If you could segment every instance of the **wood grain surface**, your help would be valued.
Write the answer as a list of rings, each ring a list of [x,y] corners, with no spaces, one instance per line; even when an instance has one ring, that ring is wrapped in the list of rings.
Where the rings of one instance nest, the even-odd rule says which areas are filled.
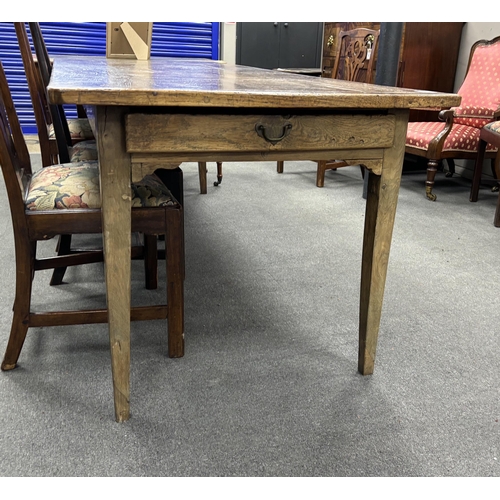
[[[155,58],[146,61],[109,59],[98,56],[55,56],[51,81],[48,87],[50,101],[57,104],[79,104],[145,106],[250,107],[269,108],[350,108],[379,109],[435,107],[445,108],[458,105],[461,99],[458,95],[381,86],[323,78],[317,78],[278,71],[226,64],[218,61],[197,59]]]

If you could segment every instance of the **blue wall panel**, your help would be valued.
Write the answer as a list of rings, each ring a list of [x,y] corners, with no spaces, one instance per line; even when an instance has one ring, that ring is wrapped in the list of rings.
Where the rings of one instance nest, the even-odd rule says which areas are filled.
[[[177,23],[153,22],[151,57],[183,57],[215,59],[219,59],[219,23]],[[92,23],[58,23],[41,22],[40,26],[50,55],[106,55],[106,23],[102,22]],[[13,23],[6,23],[0,22],[0,60],[2,61],[24,132],[33,133],[37,132],[28,89]],[[69,118],[77,115],[73,107],[68,107],[66,111]]]

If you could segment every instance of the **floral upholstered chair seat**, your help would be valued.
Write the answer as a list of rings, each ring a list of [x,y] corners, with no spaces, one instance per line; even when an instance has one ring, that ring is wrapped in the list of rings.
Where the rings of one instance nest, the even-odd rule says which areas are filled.
[[[83,161],[93,161],[98,159],[97,146],[97,142],[94,140],[85,140],[77,143],[72,146],[69,151],[70,155],[70,159],[71,163],[77,163]]]
[[[25,200],[26,209],[30,211],[42,211],[62,209],[101,209],[101,203],[99,179],[99,168],[97,160],[77,163],[56,165],[42,168],[33,175]],[[145,176],[140,182],[132,184],[132,207],[161,207],[178,204],[177,202],[165,185],[154,174]]]
[[[74,119],[69,119],[67,120],[71,138],[73,142],[78,141],[82,141],[86,140],[95,139],[88,118],[76,118]],[[55,139],[55,132],[52,125],[49,128],[49,139]]]
[[[97,141],[93,138],[91,130],[90,133],[90,138],[80,139],[80,136],[76,134],[74,125],[72,130],[70,127],[71,136],[73,145],[69,147],[69,162],[74,163],[84,161],[92,161],[98,159],[97,146]],[[50,126],[50,135],[48,139],[55,140],[55,134],[52,126]],[[89,134],[85,127],[79,131],[81,131],[81,138]],[[84,119],[77,119],[82,123],[86,120]],[[67,124],[71,124],[69,120]]]

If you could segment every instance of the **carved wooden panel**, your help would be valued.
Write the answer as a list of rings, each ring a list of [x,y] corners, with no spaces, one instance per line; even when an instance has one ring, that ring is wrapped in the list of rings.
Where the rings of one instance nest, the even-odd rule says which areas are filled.
[[[347,31],[341,31],[338,35],[337,44],[339,48],[332,72],[332,77],[344,80],[361,82],[366,83],[373,83],[375,78],[374,65],[375,53],[376,55],[379,35],[379,31],[365,28],[358,28],[358,29]]]
[[[375,30],[380,30],[380,23],[366,22],[352,22],[344,23],[326,22],[324,28],[323,52],[322,73],[322,77],[331,77],[332,71],[335,61],[335,55],[338,49],[337,44],[340,31],[347,31],[363,27]]]

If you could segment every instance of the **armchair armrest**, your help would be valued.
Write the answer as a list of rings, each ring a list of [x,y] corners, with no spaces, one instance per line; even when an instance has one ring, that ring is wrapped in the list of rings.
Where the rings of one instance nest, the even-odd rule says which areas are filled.
[[[454,116],[454,108],[450,108],[452,109],[448,109],[440,111],[439,115],[438,115],[440,120],[443,121],[449,122],[449,121],[453,122]]]
[[[441,154],[444,143],[447,137],[451,131],[454,121],[454,110],[452,107],[451,109],[443,110],[439,113],[439,119],[446,122],[444,127],[442,131],[429,143],[428,150],[428,155],[432,158],[439,158]]]

